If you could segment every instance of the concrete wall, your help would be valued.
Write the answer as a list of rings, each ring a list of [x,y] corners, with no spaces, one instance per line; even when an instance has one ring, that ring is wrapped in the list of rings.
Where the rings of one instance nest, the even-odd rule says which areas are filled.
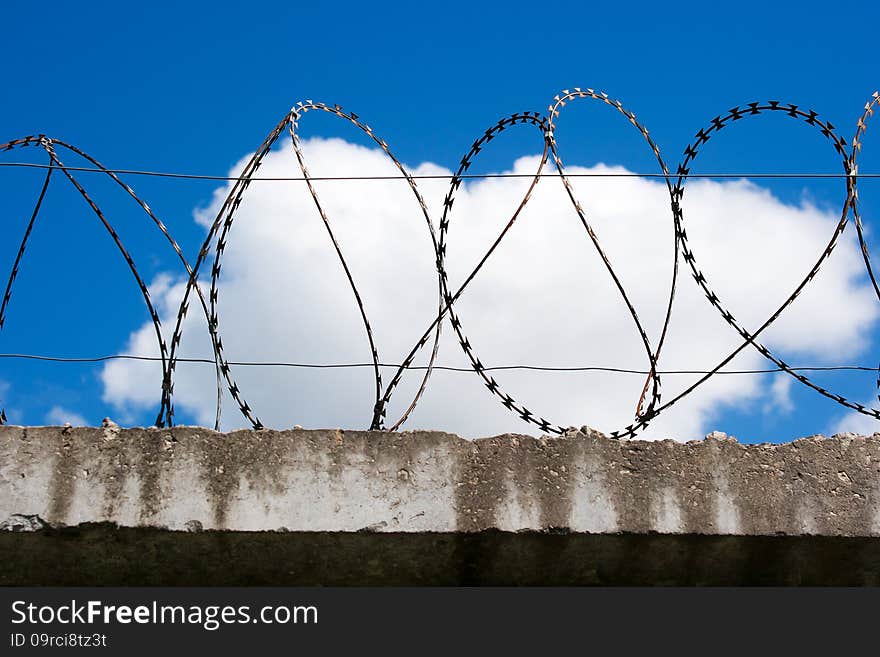
[[[333,430],[245,431],[223,434],[200,428],[122,429],[110,424],[104,428],[0,427],[0,521],[6,529],[34,529],[108,522],[122,527],[200,530],[319,532],[470,533],[487,530],[619,534],[880,537],[880,435],[806,438],[782,445],[744,445],[719,433],[691,443],[610,440],[595,431],[541,439],[512,435],[469,441],[441,432],[388,433]]]

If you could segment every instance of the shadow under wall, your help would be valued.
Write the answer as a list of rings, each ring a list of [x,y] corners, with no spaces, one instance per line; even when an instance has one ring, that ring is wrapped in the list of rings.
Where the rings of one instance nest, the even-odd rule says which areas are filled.
[[[209,585],[361,586],[488,585],[556,586],[561,585],[641,586],[742,585],[880,586],[880,538],[850,538],[807,536],[724,536],[635,534],[509,533],[494,531],[455,534],[433,533],[234,532],[230,531],[178,532],[147,528],[121,528],[111,524],[92,524],[69,528],[0,533],[0,585],[204,586]]]

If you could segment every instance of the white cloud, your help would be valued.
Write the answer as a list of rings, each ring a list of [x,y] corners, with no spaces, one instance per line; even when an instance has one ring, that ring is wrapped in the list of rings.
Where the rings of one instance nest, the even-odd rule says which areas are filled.
[[[74,426],[89,426],[89,424],[82,415],[59,406],[55,405],[47,413],[44,420],[48,425],[59,426],[69,423]]]
[[[794,403],[791,397],[792,384],[796,381],[789,375],[784,373],[780,373],[774,376],[773,381],[767,392],[767,401],[764,406],[764,414],[776,413],[789,414],[794,410]]]
[[[484,364],[593,365],[646,368],[644,351],[628,315],[558,180],[544,179],[511,232],[456,305],[466,333]],[[370,360],[355,301],[304,183],[252,183],[239,210],[224,258],[219,308],[222,335],[228,359],[332,363]],[[754,329],[790,293],[824,248],[838,218],[810,204],[786,205],[762,188],[744,181],[718,182],[694,180],[683,198],[688,236],[708,280],[740,322]],[[433,251],[420,209],[404,181],[317,182],[317,188],[361,291],[383,362],[398,362],[426,328],[437,307],[437,287]],[[572,183],[654,342],[666,309],[673,241],[668,196],[663,183],[639,178],[578,178]],[[828,364],[859,355],[879,312],[865,281],[851,230],[810,287],[761,339],[788,357]],[[369,424],[374,400],[371,369],[321,370],[234,367],[242,392],[267,426],[337,426],[355,429]],[[494,378],[533,412],[563,426],[585,424],[609,431],[630,423],[644,380],[642,376],[607,373],[546,373],[503,371]],[[471,436],[536,431],[501,406],[475,375],[436,371],[406,428],[436,428]],[[451,217],[448,256],[451,286],[460,283],[508,220],[530,181],[521,179],[485,179],[461,185]],[[711,369],[739,339],[701,295],[683,262],[676,305],[661,369]],[[717,376],[659,417],[644,436],[689,439],[703,435],[723,408],[754,403],[768,395],[786,408],[789,377],[776,380],[769,390],[759,377]],[[310,139],[303,144],[312,175],[393,175],[397,172],[381,152],[334,139]],[[157,364],[112,362],[103,369],[104,398],[123,412],[155,406],[162,374]],[[179,364],[175,388],[177,407],[194,413],[200,423],[213,425],[215,391],[212,366]],[[209,342],[196,300],[192,299],[181,355],[209,355]],[[164,324],[171,327],[184,285],[166,275],[155,283]],[[298,176],[294,155],[287,146],[264,159],[260,176]],[[413,371],[397,391],[387,415],[393,420],[408,406],[421,374]],[[447,322],[439,358],[443,364],[468,365]],[[150,325],[133,332],[127,351],[140,354],[156,354]],[[420,187],[437,221],[446,181],[421,181]],[[665,400],[696,379],[689,375],[670,375],[662,379]],[[746,349],[729,367],[754,368],[769,364],[752,349]],[[210,223],[226,195],[225,187],[195,217],[203,225]],[[223,417],[226,429],[245,424],[227,398]],[[538,157],[523,157],[510,170],[516,173],[534,173]],[[447,173],[433,164],[421,164],[414,173]],[[599,164],[596,171],[625,171]]]
[[[854,433],[862,435],[872,435],[876,432],[880,432],[880,421],[858,412],[852,411],[843,415],[831,428],[827,433],[831,435],[839,433]],[[873,397],[862,403],[867,406],[877,408],[877,398]]]

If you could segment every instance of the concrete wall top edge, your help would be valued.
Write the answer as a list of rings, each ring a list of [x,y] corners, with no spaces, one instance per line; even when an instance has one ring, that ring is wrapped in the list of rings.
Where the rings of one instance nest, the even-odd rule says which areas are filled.
[[[108,419],[101,428],[0,426],[0,526],[8,530],[102,522],[134,527],[163,527],[174,530],[448,532],[563,530],[577,533],[880,536],[880,435],[811,436],[787,443],[744,445],[718,431],[694,442],[613,440],[585,427],[558,437],[505,434],[470,441],[442,431],[369,432],[337,429],[236,431],[226,434],[199,427],[122,429]]]
[[[433,429],[407,429],[393,432],[335,427],[310,428],[294,427],[282,429],[265,428],[260,430],[246,429],[238,429],[227,431],[217,431],[212,428],[196,425],[179,424],[169,428],[161,428],[153,426],[141,426],[121,427],[111,420],[105,419],[103,426],[43,425],[17,425],[8,423],[0,426],[0,432],[7,430],[37,429],[74,430],[103,430],[107,429],[124,431],[133,430],[160,433],[173,433],[184,430],[230,437],[252,434],[261,435],[284,434],[284,433],[337,432],[347,435],[369,434],[374,435],[435,435],[470,443],[513,438],[525,440],[544,441],[558,440],[575,435],[585,435],[612,440],[600,431],[587,426],[572,427],[563,435],[543,434],[539,436],[509,432],[474,438],[465,438],[449,432]],[[803,441],[860,439],[877,438],[880,434],[879,430],[871,435],[846,432],[831,435],[815,434],[795,438],[782,442],[742,443],[751,447],[773,448]],[[623,443],[674,443],[687,445],[700,444],[707,440],[729,441],[739,443],[737,437],[721,431],[712,431],[702,439],[683,441],[670,437],[657,440],[644,440],[637,437],[618,439]]]

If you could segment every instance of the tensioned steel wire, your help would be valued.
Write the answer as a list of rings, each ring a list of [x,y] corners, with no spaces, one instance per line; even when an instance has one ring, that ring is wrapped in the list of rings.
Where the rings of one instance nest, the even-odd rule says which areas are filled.
[[[222,182],[239,180],[241,176],[231,176],[122,168],[102,168],[67,165],[66,169],[72,172],[105,173],[197,181]],[[846,177],[845,173],[813,172],[694,172],[683,177],[695,179],[841,179]],[[314,182],[339,181],[359,181],[404,180],[408,178],[415,180],[451,180],[452,174],[433,173],[435,174],[389,175],[335,175],[309,176],[309,180]],[[649,172],[615,171],[566,172],[568,179],[589,178],[665,178],[664,174]],[[469,173],[459,177],[464,180],[477,179],[533,178],[533,174],[510,172]],[[307,179],[302,176],[254,176],[249,178],[250,182],[303,182]],[[0,168],[49,169],[51,165],[20,161],[0,162]],[[856,173],[854,177],[862,179],[880,179],[880,172]],[[541,178],[560,178],[559,174],[551,172],[541,173]]]
[[[567,369],[520,366],[486,367],[467,334],[455,304],[495,252],[530,201],[537,184],[547,176],[561,180],[570,204],[626,309],[644,350],[646,380],[637,400],[633,419],[608,435],[617,438],[634,436],[666,409],[680,401],[717,374],[731,373],[724,368],[743,350],[752,347],[775,366],[764,371],[784,372],[819,394],[861,414],[880,419],[880,412],[820,386],[803,372],[853,368],[794,368],[757,340],[806,289],[833,252],[847,224],[852,218],[868,277],[880,302],[880,293],[859,208],[857,186],[859,177],[857,162],[869,120],[880,104],[878,92],[866,103],[850,144],[837,135],[834,126],[813,111],[777,101],[753,102],[733,108],[711,120],[685,149],[681,162],[672,174],[649,132],[630,110],[604,93],[590,89],[573,88],[556,95],[545,116],[538,112],[517,112],[498,121],[475,140],[452,175],[412,175],[383,140],[359,116],[340,107],[310,100],[297,103],[268,134],[237,176],[215,176],[109,169],[77,147],[41,134],[0,144],[0,152],[33,146],[43,149],[49,157],[48,164],[4,163],[13,166],[37,166],[46,171],[10,273],[0,309],[0,330],[4,325],[12,292],[30,236],[55,173],[60,172],[74,187],[110,236],[135,280],[154,327],[162,374],[156,426],[174,425],[174,380],[177,362],[205,362],[178,356],[192,294],[196,295],[211,338],[217,392],[215,428],[220,428],[224,388],[255,430],[264,426],[233,375],[233,367],[258,363],[232,362],[225,356],[218,308],[223,255],[230,242],[236,214],[251,183],[259,180],[304,181],[343,271],[358,311],[371,355],[371,362],[345,366],[369,366],[373,373],[374,393],[369,428],[395,430],[406,422],[425,392],[438,357],[442,325],[447,319],[474,373],[506,409],[545,432],[562,434],[567,428],[551,421],[513,397],[492,372],[507,369]],[[814,128],[840,158],[843,174],[766,174],[762,177],[838,177],[845,181],[846,192],[838,223],[812,267],[785,300],[756,328],[748,328],[735,318],[702,271],[688,237],[683,202],[687,179],[702,177],[733,177],[740,174],[695,174],[690,171],[701,149],[718,133],[738,121],[773,113],[799,120]],[[581,175],[566,172],[555,133],[566,104],[595,100],[620,115],[637,130],[657,162],[660,173],[625,175],[663,177],[670,200],[672,257],[664,319],[656,337],[649,336],[633,302],[570,180]],[[315,181],[389,179],[405,180],[418,205],[435,260],[437,276],[437,314],[399,364],[383,363],[362,295],[333,227],[334,223],[315,186]],[[461,284],[451,288],[446,264],[448,232],[457,191],[467,179],[511,176],[507,174],[472,174],[469,170],[485,146],[516,125],[533,129],[543,148],[535,174],[514,174],[529,181],[528,187],[496,238]],[[159,317],[137,265],[108,218],[75,175],[80,172],[97,172],[111,178],[146,214],[172,248],[187,274],[187,282],[169,342],[165,342]],[[741,343],[710,369],[693,371],[700,378],[667,400],[662,396],[660,361],[674,311],[682,260],[707,301],[741,337]],[[210,227],[194,263],[190,264],[163,222],[120,176],[126,173],[229,181],[231,188]],[[336,117],[362,132],[391,160],[399,176],[311,176],[300,139],[300,124],[308,112],[322,112]],[[302,176],[283,178],[260,178],[257,173],[265,157],[287,131]],[[400,417],[387,420],[389,404],[406,371],[424,371],[418,387]],[[419,180],[446,178],[449,184],[436,227],[419,187]],[[65,166],[58,154],[59,147],[87,160],[89,167]],[[430,345],[427,364],[417,367],[413,362]],[[211,266],[207,294],[204,289],[207,266]],[[382,369],[394,370],[383,384]],[[279,363],[307,368],[312,365]],[[0,409],[0,424],[7,419]],[[618,371],[613,368],[579,368]],[[880,365],[876,383],[880,390]]]
[[[100,363],[117,360],[152,362],[161,362],[161,357],[134,354],[118,353],[95,356],[67,356],[47,354],[19,353],[0,353],[0,359],[76,364]],[[523,363],[484,367],[485,371],[525,370],[539,372],[604,372],[624,374],[645,375],[652,374],[649,370],[601,365],[571,365],[561,366],[528,364]],[[337,369],[374,368],[375,364],[371,362],[344,362],[332,363],[298,362],[275,360],[235,360],[228,364],[249,367],[274,367],[308,369]],[[790,366],[795,371],[836,372],[841,371],[872,373],[875,377],[878,369],[873,366],[851,364],[847,365],[810,365]],[[723,369],[714,373],[718,375],[767,374],[784,372],[780,367],[751,369]],[[473,366],[434,365],[432,370],[473,374]],[[690,368],[686,369],[662,370],[657,374],[682,375],[709,374],[709,370]],[[176,358],[178,363],[215,364],[214,358],[192,356]],[[380,362],[378,367],[399,369],[403,364]],[[429,368],[423,365],[409,365],[406,370],[423,371]]]

